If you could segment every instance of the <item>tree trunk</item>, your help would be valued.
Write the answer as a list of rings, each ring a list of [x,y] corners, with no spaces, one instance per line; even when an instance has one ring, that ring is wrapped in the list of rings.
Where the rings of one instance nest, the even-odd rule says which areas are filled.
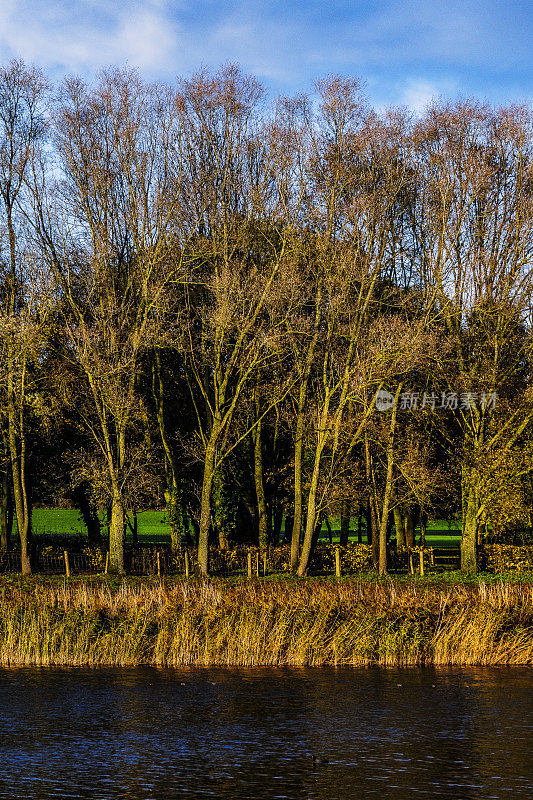
[[[212,518],[214,531],[218,541],[218,545],[221,550],[228,550],[230,546],[230,538],[235,535],[236,521],[236,510],[232,502],[231,491],[221,466],[214,471],[212,486]]]
[[[329,517],[326,513],[325,518],[325,522],[328,533],[328,538],[330,545],[333,543],[333,532],[331,526],[330,519],[329,521]]]
[[[419,540],[420,546],[425,547],[426,545],[427,522],[428,518],[427,514],[422,507],[420,510],[420,538]]]
[[[307,574],[314,544],[314,536],[317,518],[317,498],[322,454],[326,446],[328,438],[327,422],[330,403],[330,396],[328,393],[324,400],[319,421],[319,431],[315,450],[315,454],[308,499],[305,533],[297,574],[301,577]]]
[[[169,524],[171,540],[171,547],[174,552],[181,546],[181,537],[186,535],[185,515],[183,511],[182,499],[177,476],[177,466],[168,433],[166,421],[165,396],[160,352],[156,349],[154,355],[154,359],[152,367],[152,392],[155,401],[159,431],[165,454],[165,464],[167,476],[167,490],[165,494],[167,505],[167,516]]]
[[[0,476],[0,552],[4,552],[9,549],[10,539],[9,512],[8,514],[9,502],[9,485],[7,467]]]
[[[263,473],[262,444],[261,439],[262,425],[260,420],[256,425],[252,432],[254,445],[254,476],[258,514],[258,538],[259,548],[262,553],[266,552],[268,545],[268,526],[267,511],[264,488]]]
[[[351,506],[349,500],[343,500],[341,507],[340,530],[340,545],[345,547],[348,545],[349,537],[349,532],[351,516]]]
[[[207,576],[209,573],[209,532],[211,520],[211,501],[213,482],[215,470],[215,447],[213,441],[209,441],[206,450],[204,465],[202,488],[200,512],[200,522],[198,536],[198,561],[202,575]]]
[[[379,527],[379,516],[377,506],[377,501],[375,497],[371,497],[370,502],[370,518],[372,555],[374,567],[377,571],[379,568],[379,556],[380,550]]]
[[[303,410],[299,410],[296,425],[296,434],[294,460],[294,515],[292,521],[291,544],[291,557],[290,561],[291,571],[295,570],[298,563],[302,525],[303,503],[303,483],[302,479],[303,461],[304,431],[304,419]]]
[[[388,510],[390,502],[390,487],[386,487],[382,512],[382,517],[380,522],[379,541],[379,574],[383,575],[387,573],[387,525],[389,514]]]
[[[316,518],[316,505],[317,496],[319,471],[315,464],[309,492],[305,533],[297,574],[301,577],[306,575],[309,567],[314,539]]]
[[[408,548],[413,548],[415,544],[414,515],[412,509],[410,509],[406,512],[405,519],[405,543]]]
[[[88,538],[89,543],[94,544],[100,542],[101,527],[98,512],[91,504],[87,493],[83,487],[81,487],[74,492],[72,498],[78,507],[87,530]]]
[[[124,556],[124,538],[125,534],[124,513],[123,499],[119,488],[116,484],[113,488],[113,495],[111,507],[111,515],[109,533],[109,572],[114,574],[125,575]]]
[[[182,538],[186,536],[187,531],[186,516],[183,507],[183,499],[173,468],[169,470],[168,477],[170,484],[165,494],[167,506],[167,517],[169,526],[171,541],[171,548],[174,553],[180,548],[182,542]]]
[[[367,545],[372,546],[372,522],[371,499],[369,498],[366,503],[364,511]]]
[[[15,411],[11,399],[8,417],[8,437],[11,461],[13,489],[16,519],[21,548],[21,570],[24,575],[31,575],[31,563],[29,549],[29,540],[31,533],[31,516],[25,483],[25,465],[24,454],[17,445],[17,437],[15,427]],[[13,391],[11,382],[11,388],[8,381],[8,394]]]
[[[138,542],[138,518],[137,511],[134,509],[132,513],[133,521],[130,527],[131,527],[132,536],[132,540],[136,545]]]
[[[395,507],[393,510],[394,521],[396,537],[396,545],[397,549],[405,549],[405,538],[404,521],[399,507]]]
[[[374,568],[379,569],[379,519],[377,509],[377,502],[376,491],[372,460],[369,446],[368,437],[365,432],[365,472],[367,484],[369,491],[367,519],[367,540],[372,548],[372,556]]]
[[[320,320],[322,315],[322,283],[318,281],[314,322],[314,332],[307,351],[299,391],[295,436],[294,473],[294,513],[291,540],[291,571],[295,572],[298,561],[302,528],[303,504],[303,464],[305,425],[305,414],[308,386],[318,340]]]
[[[317,502],[318,486],[320,471],[320,463],[323,447],[325,443],[319,442],[316,453],[308,499],[305,534],[297,574],[301,577],[307,575],[315,538],[315,534],[317,514]]]
[[[13,492],[18,531],[21,547],[21,568],[24,575],[31,574],[31,563],[29,551],[29,539],[31,535],[31,511],[29,506],[26,482],[25,441],[25,433],[23,425],[24,392],[25,386],[25,368],[22,366],[21,388],[22,392],[19,402],[18,414],[16,409],[13,344],[9,341],[8,346],[7,386],[8,442],[11,465]],[[17,282],[16,277],[16,238],[13,220],[13,203],[9,202],[6,205],[7,225],[9,238],[10,262],[9,313],[14,314],[16,310]],[[19,425],[19,430],[17,435],[17,416]]]
[[[465,512],[464,516],[461,546],[461,571],[468,573],[475,573],[477,570],[477,512],[478,508],[476,487],[468,486],[466,492]]]
[[[318,515],[313,536],[312,548],[311,553],[313,553],[315,548],[321,537],[324,519],[324,514],[323,512]]]
[[[384,575],[387,571],[387,527],[389,515],[389,509],[393,488],[394,446],[397,410],[398,402],[402,384],[400,383],[397,388],[391,416],[391,421],[387,446],[387,469],[379,536],[379,574]]]

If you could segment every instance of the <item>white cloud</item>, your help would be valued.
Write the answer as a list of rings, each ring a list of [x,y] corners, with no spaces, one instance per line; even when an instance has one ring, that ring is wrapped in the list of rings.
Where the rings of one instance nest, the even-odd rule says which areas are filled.
[[[154,0],[137,5],[128,3],[100,3],[96,6],[91,1],[70,6],[64,3],[48,2],[44,6],[10,0],[0,2],[0,61],[12,57],[20,57],[48,68],[85,73],[92,73],[102,65],[127,63],[147,71],[157,71],[167,66],[170,60],[174,61],[178,50],[178,29],[169,16],[165,2]],[[94,14],[95,7],[100,13],[99,17]]]
[[[521,97],[520,86],[511,85],[510,80],[521,81],[518,67],[530,61],[525,25],[519,26],[519,15],[511,21],[502,0],[383,0],[378,3],[358,4],[347,1],[300,3],[277,0],[0,0],[0,64],[15,55],[43,66],[54,80],[72,71],[89,78],[103,66],[126,63],[139,67],[148,78],[170,79],[205,65],[216,68],[225,61],[236,61],[266,83],[273,93],[311,90],[313,79],[330,71],[356,75],[365,80],[370,98],[380,108],[400,103],[420,112],[435,96],[486,91],[491,98]]]
[[[211,64],[215,60],[215,65],[225,60],[236,61],[262,79],[284,82],[299,81],[306,66],[305,45],[303,41],[299,41],[298,32],[292,22],[254,13],[243,8],[222,17],[208,32],[205,40],[201,46]]]
[[[155,10],[149,11],[142,11],[132,16],[123,15],[115,40],[111,45],[111,54],[116,47],[117,52],[122,54],[122,59],[127,60],[142,68],[151,68],[163,66],[168,63],[169,58],[174,58],[177,41],[176,33],[163,14]]]
[[[436,99],[444,92],[435,84],[423,79],[410,79],[401,92],[400,97],[400,105],[405,105],[417,113],[421,113]]]

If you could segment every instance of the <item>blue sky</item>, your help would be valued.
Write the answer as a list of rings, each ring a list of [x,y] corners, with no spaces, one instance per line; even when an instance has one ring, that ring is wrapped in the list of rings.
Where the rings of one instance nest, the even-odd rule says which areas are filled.
[[[434,96],[475,96],[497,103],[533,100],[533,60],[530,55],[533,38],[533,5],[530,0],[377,0],[371,1],[315,0],[308,2],[266,0],[262,2],[235,0],[0,0],[0,63],[16,55],[40,65],[55,79],[67,73],[91,77],[103,66],[126,63],[138,67],[145,77],[166,79],[189,74],[203,64],[213,68],[226,61],[236,61],[262,80],[271,94],[305,91],[311,88],[313,78],[332,72],[358,76],[365,82],[368,97],[376,106],[407,105],[418,111]]]

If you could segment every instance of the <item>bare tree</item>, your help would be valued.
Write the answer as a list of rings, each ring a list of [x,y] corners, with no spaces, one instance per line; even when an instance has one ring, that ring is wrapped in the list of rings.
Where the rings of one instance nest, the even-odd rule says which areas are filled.
[[[255,110],[262,91],[257,82],[230,65],[213,77],[203,72],[182,85],[178,99],[183,129],[182,153],[187,190],[182,207],[189,214],[180,218],[184,229],[194,232],[187,258],[191,271],[185,301],[188,323],[184,346],[192,401],[196,412],[199,436],[203,452],[203,473],[200,506],[198,559],[202,573],[208,573],[208,548],[213,481],[218,468],[233,445],[231,427],[238,404],[262,363],[272,357],[274,336],[268,325],[267,305],[282,264],[290,247],[290,235],[284,226],[275,222],[275,202],[272,198],[271,153],[265,144]]]
[[[37,149],[44,133],[43,106],[46,83],[40,71],[29,67],[20,61],[13,61],[0,70],[0,198],[1,228],[7,239],[7,247],[1,246],[2,268],[0,293],[2,320],[2,337],[7,418],[7,434],[16,517],[21,546],[22,572],[26,574],[32,572],[28,544],[31,528],[31,510],[27,475],[26,424],[28,361],[32,348],[31,313],[28,308],[28,292],[35,296],[31,288],[36,286],[31,273],[35,262],[26,258],[27,244],[24,216],[25,190]]]
[[[486,449],[495,445],[511,447],[531,420],[531,412],[521,403],[497,431],[492,427],[496,404],[491,398],[507,395],[522,372],[527,345],[527,337],[517,335],[517,329],[531,303],[531,270],[533,221],[531,183],[531,111],[525,108],[510,108],[497,111],[473,102],[432,108],[414,131],[415,155],[413,161],[419,177],[419,185],[413,210],[413,229],[422,277],[453,345],[455,363],[448,375],[449,388],[467,397],[467,393],[477,396],[478,402],[460,402],[455,417],[462,438],[463,458],[461,478],[463,513],[462,568],[470,572],[477,568],[476,548],[483,500],[474,465]]]
[[[132,426],[139,412],[137,388],[141,356],[170,335],[164,323],[168,287],[180,270],[171,238],[176,197],[175,143],[179,136],[172,93],[165,87],[146,85],[132,72],[116,70],[103,75],[97,87],[91,90],[77,80],[67,80],[54,119],[55,142],[64,178],[51,186],[36,186],[35,204],[41,241],[66,307],[64,322],[70,356],[77,366],[85,388],[85,406],[79,409],[82,420],[98,446],[105,462],[111,499],[110,542],[110,569],[121,574],[124,570],[124,494],[131,452],[129,448]]]

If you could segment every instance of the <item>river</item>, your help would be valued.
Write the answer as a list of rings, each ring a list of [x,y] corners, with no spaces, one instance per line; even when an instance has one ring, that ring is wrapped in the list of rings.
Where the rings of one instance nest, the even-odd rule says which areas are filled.
[[[226,798],[232,800],[351,800],[376,797],[382,800],[433,799],[473,800],[533,798],[532,671],[524,669],[206,669],[159,670],[150,668],[120,669],[14,668],[0,670],[0,798],[59,798],[157,800],[176,798]]]

